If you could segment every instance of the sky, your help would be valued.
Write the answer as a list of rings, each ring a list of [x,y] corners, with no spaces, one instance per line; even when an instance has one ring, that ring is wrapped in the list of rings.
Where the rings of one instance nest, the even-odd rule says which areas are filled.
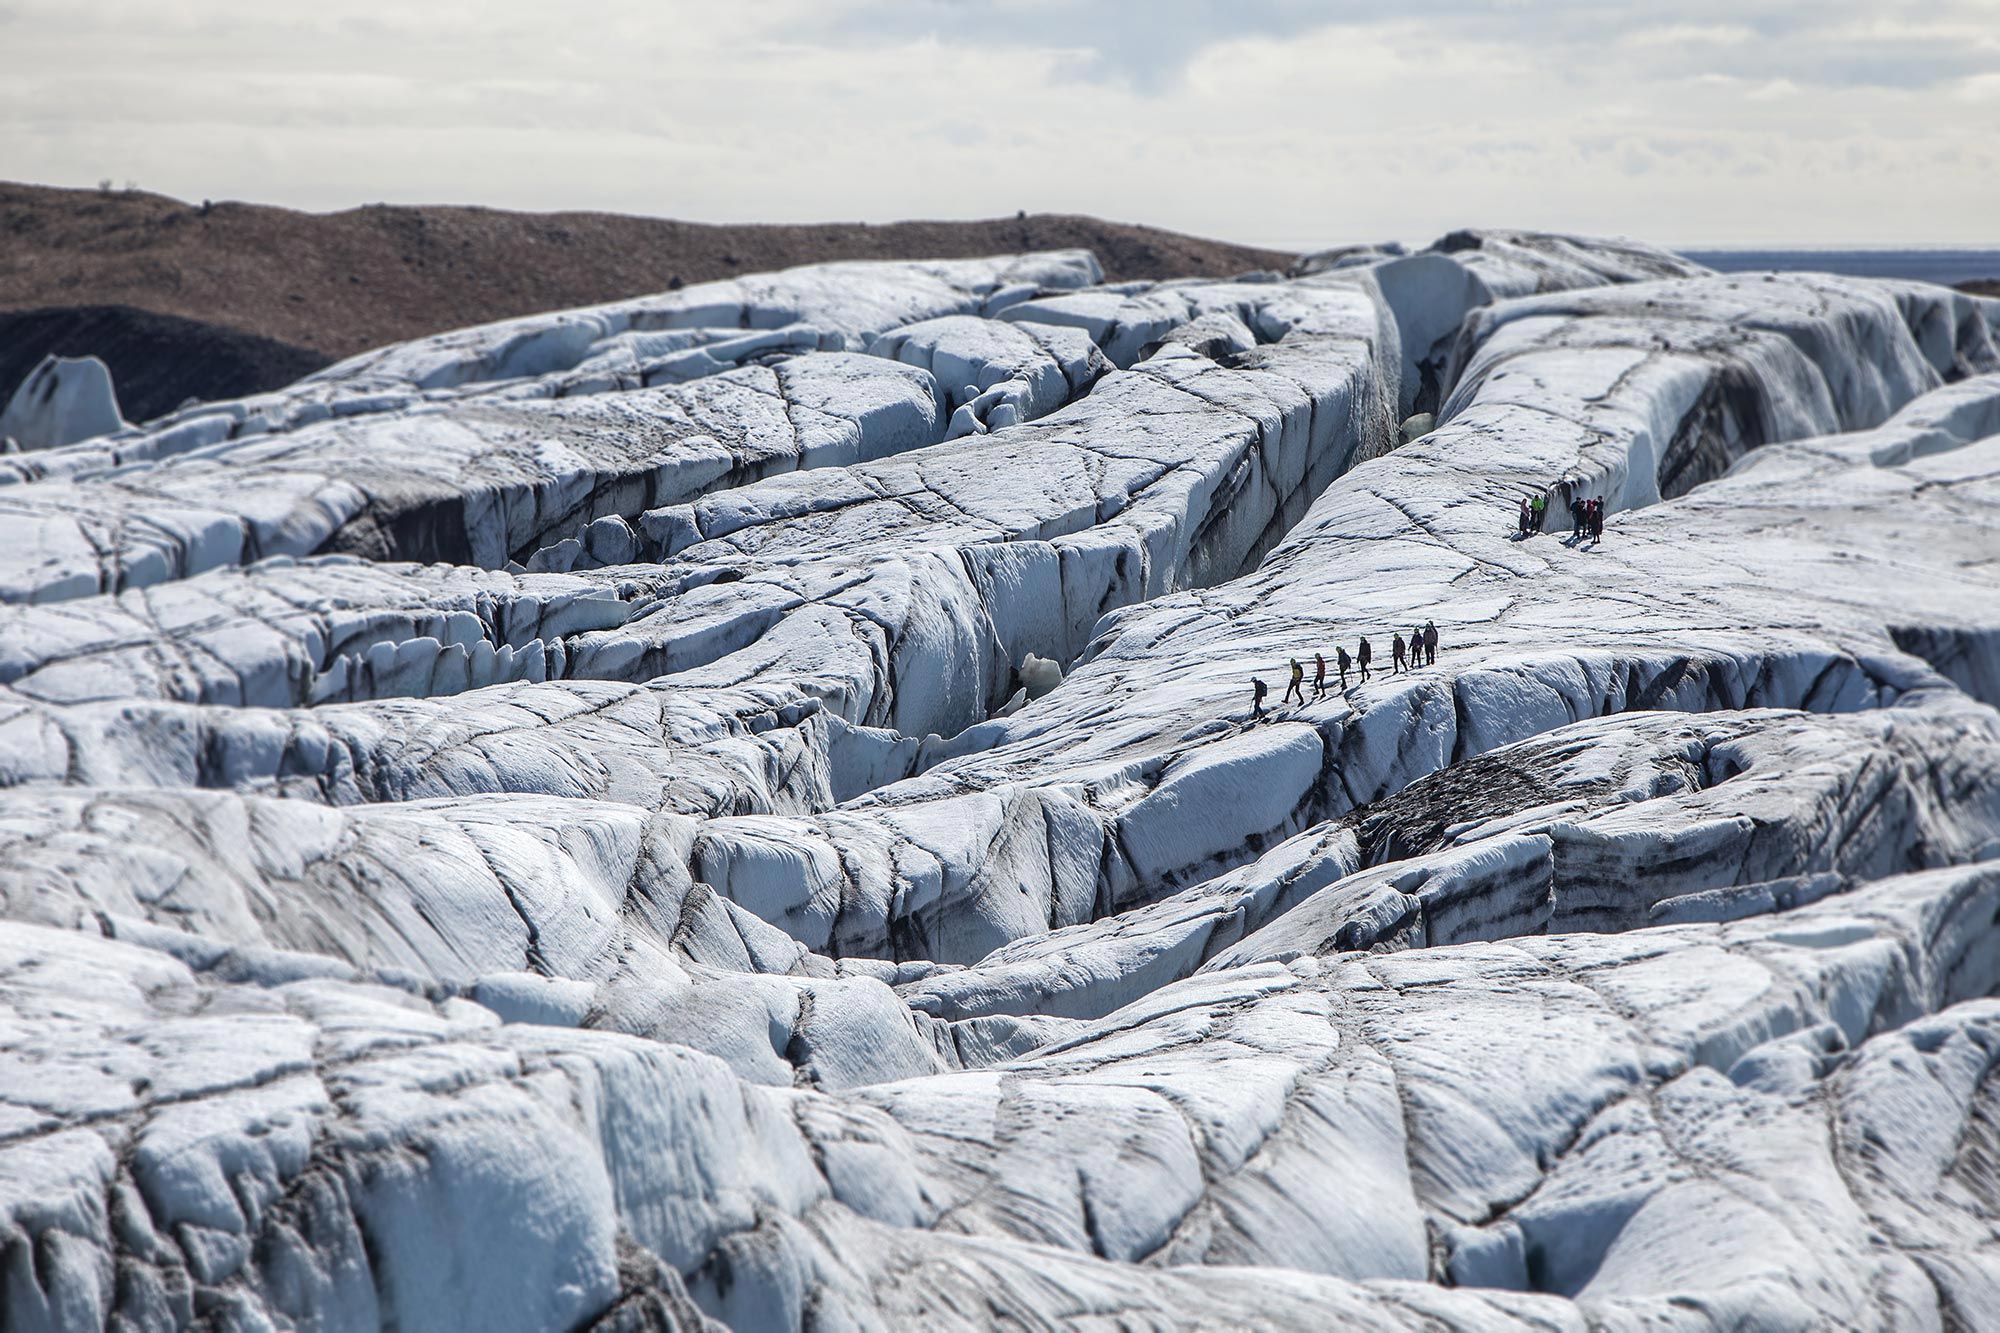
[[[1075,211],[1289,250],[1388,238],[1420,243],[1459,226],[1517,226],[1638,237],[1672,245],[2000,245],[2000,1],[1578,0],[820,0],[310,0],[0,0],[0,178],[70,186],[128,183],[185,199],[242,199],[324,211],[380,202],[609,210],[718,222],[873,221]]]

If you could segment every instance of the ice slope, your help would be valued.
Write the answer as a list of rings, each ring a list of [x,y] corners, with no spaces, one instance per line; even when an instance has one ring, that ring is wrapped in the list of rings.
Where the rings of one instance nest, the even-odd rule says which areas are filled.
[[[470,396],[562,396],[685,381],[770,353],[864,349],[872,339],[900,326],[954,314],[994,314],[1039,291],[1089,285],[1102,275],[1093,256],[1080,250],[980,260],[825,264],[707,283],[633,300],[503,321],[376,349],[331,366],[285,389],[243,400],[200,404],[139,427],[36,458],[0,463],[0,482],[89,475],[261,433],[287,431],[331,419],[390,413]]]
[[[1435,411],[1450,378],[1450,362],[1464,311],[1502,300],[1558,290],[1700,275],[1708,270],[1672,253],[1637,242],[1586,239],[1541,233],[1460,230],[1408,255],[1398,246],[1307,257],[1293,266],[1293,276],[1329,274],[1328,281],[1352,281],[1365,272],[1397,314],[1403,355],[1403,409],[1406,414]]]
[[[1633,439],[1674,430],[1640,415],[1694,402],[1679,356],[1652,351],[1638,357],[1668,364],[1660,379],[1626,375],[1586,441],[1544,430],[1545,454],[1522,459],[1511,440],[1450,422],[1434,436],[1341,476],[1257,572],[1215,590],[1156,600],[1100,625],[1100,650],[1049,699],[959,738],[967,752],[844,810],[790,823],[788,838],[823,847],[813,864],[844,867],[831,883],[809,881],[814,901],[837,895],[845,923],[882,922],[841,947],[969,962],[1003,941],[1126,907],[1226,868],[1315,822],[1384,795],[1445,764],[1585,716],[1631,708],[1854,707],[1886,703],[1931,677],[1926,663],[1900,650],[1916,625],[1965,643],[1987,643],[1994,603],[1988,529],[1956,521],[1964,488],[1990,493],[1992,449],[1969,449],[1960,464],[1925,459],[1911,471],[1843,470],[1767,497],[1691,496],[1683,511],[1636,514],[1609,545],[1581,550],[1544,537],[1517,543],[1505,527],[1520,485],[1574,475],[1586,448],[1599,460],[1630,454]],[[1285,659],[1372,632],[1378,641],[1432,619],[1447,647],[1438,671],[1328,697],[1268,727],[1246,728],[1248,676],[1262,670],[1277,693]],[[883,840],[938,845],[916,829],[941,823],[981,829],[990,864],[947,871],[942,894],[894,903],[899,875],[881,866]],[[714,821],[707,871],[733,883],[730,822]],[[1027,871],[1012,893],[991,852],[999,844]],[[1782,617],[1738,607],[1748,588],[1763,588]],[[750,891],[768,902],[808,897],[765,885]],[[1946,393],[2000,394],[1991,376]],[[1832,532],[1870,537],[1847,551],[1826,544]],[[1495,459],[1489,475],[1475,474],[1477,442]],[[757,827],[745,855],[772,833]],[[1801,382],[1824,383],[1808,362]],[[1962,464],[1972,475],[1937,483]]]
[[[1374,307],[1352,290],[1312,295],[1325,323],[1348,331],[1259,349],[1228,373],[1191,348],[1166,348],[1152,371],[1123,377],[1043,422],[912,455],[905,464],[839,468],[802,486],[743,487],[744,500],[645,517],[641,528],[695,532],[723,551],[681,552],[682,588],[612,635],[581,635],[527,656],[527,670],[562,659],[551,673],[647,685],[593,689],[571,683],[516,696],[274,716],[181,709],[25,709],[12,722],[47,739],[21,754],[96,773],[167,771],[167,781],[316,783],[339,799],[475,790],[545,791],[558,767],[563,789],[580,795],[613,748],[648,775],[686,758],[661,750],[663,737],[704,748],[706,773],[667,799],[672,808],[707,811],[831,804],[834,791],[871,784],[832,770],[913,761],[862,741],[855,760],[831,751],[855,726],[892,727],[913,739],[979,722],[1012,691],[1012,668],[1029,652],[1068,661],[1106,607],[1233,574],[1260,553],[1331,475],[1391,429],[1373,359]],[[436,742],[413,754],[400,740],[414,726],[480,737],[489,776],[468,789],[463,774],[435,775]],[[435,679],[456,644],[429,635],[399,643],[389,666]],[[775,716],[783,744],[812,747],[811,763],[742,734],[750,718]],[[797,513],[802,522],[747,533],[770,514]],[[625,800],[630,789],[612,772],[593,789]],[[938,681],[928,662],[965,661],[961,675]],[[1030,463],[1043,487],[1022,494],[1014,479]],[[805,796],[785,796],[773,771],[805,782]],[[144,734],[149,758],[122,748]],[[1135,417],[1154,423],[1137,437],[1125,427]],[[864,540],[872,561],[844,554]]]
[[[329,979],[225,980],[150,950],[20,924],[0,927],[13,1068],[0,1156],[10,1254],[3,1299],[17,1327],[187,1321],[194,1313],[448,1327],[618,1326],[629,1305],[651,1302],[691,1320],[690,1301],[743,1327],[832,1318],[898,1326],[930,1316],[962,1325],[1167,1305],[1178,1291],[1239,1320],[1301,1321],[1309,1298],[1376,1318],[1477,1329],[1508,1311],[1536,1326],[1635,1326],[1678,1309],[1710,1323],[1903,1325],[1985,1307],[1996,1278],[1990,1231],[1990,1111],[2000,960],[1988,925],[2000,883],[1988,870],[1901,876],[1776,918],[1243,967],[1169,987],[1040,1053],[985,1072],[935,1075],[846,1093],[749,1087],[714,1059],[656,1041],[497,1021],[485,1008]],[[1268,1291],[1230,1273],[1274,1267]]]
[[[1095,288],[1085,256],[817,270],[493,328],[390,350],[240,410],[17,460],[0,502],[90,526],[81,544],[19,542],[0,631],[0,1306],[7,1327],[258,1326],[481,1328],[1229,1326],[1489,1329],[1973,1326],[2000,1298],[2000,712],[2000,307],[1932,288],[1810,276],[1717,276],[1647,247],[1508,233],[1457,233],[1420,254],[1355,253],[1311,276]],[[1279,703],[1287,661],[1369,634],[1379,670],[1295,707]],[[239,533],[297,532],[277,560],[175,540],[172,501]],[[1390,675],[1386,637],[1433,620],[1438,662]],[[1601,544],[1569,534],[1564,500],[1603,493],[1614,516]],[[301,520],[317,504],[343,481],[366,493],[353,515]],[[1519,499],[1552,495],[1548,532],[1514,533]],[[1250,674],[1271,683],[1268,719],[1250,717]]]
[[[993,587],[1015,604],[991,613],[992,630],[973,623],[975,678],[938,699],[901,693],[884,707],[888,673],[875,664],[883,654],[868,643],[867,663],[837,668],[835,708],[847,721],[894,728],[912,736],[963,729],[1008,697],[1012,669],[1029,651],[1064,662],[1076,656],[1098,613],[1131,600],[1229,575],[1268,545],[1335,471],[1355,457],[1386,448],[1386,429],[1370,399],[1383,393],[1388,373],[1375,355],[1389,317],[1362,289],[1260,286],[1251,289],[1260,326],[1286,333],[1288,340],[1265,352],[1229,352],[1231,375],[1204,374],[1209,361],[1189,346],[1162,351],[1163,370],[1148,380],[1105,386],[1035,435],[1003,434],[981,453],[943,452],[935,464],[914,456],[901,475],[824,478],[788,490],[806,494],[804,514],[782,486],[767,500],[754,488],[724,505],[648,515],[641,530],[664,533],[670,549],[679,531],[712,538],[718,527],[730,534],[767,511],[782,522],[801,517],[816,548],[850,547],[865,534],[873,551],[898,527],[908,528],[928,546],[951,537],[943,522],[955,513],[971,518],[1025,469],[1050,477],[1050,492],[1040,505],[1011,502],[968,535],[979,546],[1010,538],[998,570],[966,572],[925,559],[909,566],[916,595],[892,587],[884,596],[916,605],[900,614],[871,612],[871,621],[911,624],[931,601],[985,607]],[[771,618],[773,595],[755,595],[762,579],[726,589],[727,621],[719,626],[706,608],[725,599],[724,591],[702,579],[692,594],[701,610],[689,618],[678,604],[658,609],[645,630],[579,646],[591,658],[576,674],[615,678],[630,674],[635,656],[643,670],[699,665],[718,650],[736,651]],[[1126,469],[1125,498],[1107,489],[1089,435],[1123,435],[1126,421],[1192,413],[1221,422],[1215,444],[1181,435],[1150,451],[1118,439],[1112,462]],[[395,676],[440,685],[482,678],[455,662],[454,649],[477,652],[477,645],[418,635],[377,655],[382,668]],[[902,513],[916,497],[939,496],[885,531],[864,503],[857,515],[835,514],[831,532],[822,511],[851,508],[826,501],[847,485],[864,498],[885,491],[897,498],[874,505]],[[730,801],[775,808],[765,777],[739,773],[702,784]],[[943,622],[952,635],[940,644],[934,634],[918,638],[910,655],[957,659],[965,652],[953,639],[966,616]],[[497,675],[570,672],[545,645]],[[1024,623],[1021,613],[1053,576],[1065,611],[1051,626],[1045,604]],[[629,529],[606,516],[595,524],[611,532],[606,542],[626,553],[650,554],[645,544],[627,541]],[[1043,546],[1026,538],[1045,538],[1087,521],[1089,514],[1108,519],[1079,540]],[[781,707],[813,709],[827,703],[828,687],[814,682]],[[548,765],[539,763],[525,778],[496,777],[502,789],[541,790]],[[825,679],[825,624],[810,625],[814,676]],[[352,737],[325,742],[314,727],[304,746],[332,755],[357,748]],[[792,578],[774,593],[780,607],[816,600]],[[662,648],[643,641],[661,625],[673,626],[676,641]],[[1162,480],[1157,502],[1133,503],[1132,488],[1152,485]],[[203,754],[230,756],[243,747],[226,741],[201,743]],[[824,787],[845,793],[869,782],[829,777]],[[253,720],[235,725],[254,731],[259,749],[273,728]],[[219,766],[238,776],[255,758],[227,757]],[[595,718],[617,694],[592,698],[585,716]],[[844,589],[851,577],[832,570],[820,578]],[[950,479],[932,488],[930,468],[950,468]],[[1077,458],[1066,480],[1055,450]],[[372,534],[392,525],[376,519],[364,526]],[[322,773],[322,781],[345,786],[339,773]],[[292,775],[301,776],[301,760],[286,757]],[[341,697],[337,681],[321,697]],[[874,633],[871,623],[859,626],[864,641]],[[1024,460],[1016,446],[1040,450]],[[734,563],[723,574],[742,578]],[[565,699],[550,706],[573,712]],[[808,368],[827,358],[805,358]]]
[[[0,519],[21,537],[0,556],[0,598],[14,602],[55,601],[155,584],[269,556],[346,552],[380,560],[438,560],[495,569],[581,530],[591,522],[787,469],[853,461],[929,443],[941,436],[946,419],[931,376],[875,358],[830,353],[732,372],[688,386],[549,401],[478,403],[332,423],[240,440],[103,475],[0,487]]]
[[[1415,584],[1416,605],[1401,608],[1391,626],[1436,617],[1445,642],[1438,668],[1333,694],[1294,716],[1337,745],[1338,764],[1310,800],[1331,814],[1394,793],[1415,776],[1582,717],[1629,707],[1733,708],[1754,704],[1845,710],[1937,682],[1899,648],[1950,644],[1967,670],[1991,652],[1990,529],[1963,520],[1962,485],[1990,494],[1997,441],[1895,470],[1829,460],[1824,441],[1769,448],[1736,480],[1620,521],[1606,545],[1581,549],[1492,535],[1493,563],[1446,565],[1444,591],[1463,586],[1469,605],[1420,600],[1439,596],[1399,560],[1403,592]],[[1935,414],[1986,430],[2000,404],[2000,378],[1988,376],[1921,399],[1891,427],[1860,436],[1853,452],[1903,448],[1886,441],[1935,436]],[[1317,637],[1324,612],[1302,608],[1298,624],[1271,631],[1281,652],[1287,636]],[[1239,674],[1210,688],[1216,712],[1243,713]],[[1277,743],[1255,748],[1233,727],[1212,732],[1237,755],[1278,751]],[[1075,691],[1115,660],[1125,681],[1134,674],[1115,649],[1108,660],[1074,675],[1065,690]],[[1256,624],[1241,607],[1226,629],[1244,635]],[[1186,687],[1160,690],[1162,709],[1181,706]],[[1285,721],[1261,733],[1302,737],[1306,727]],[[1779,617],[1740,614],[1743,603],[1784,609]],[[1196,689],[1208,682],[1199,664],[1187,669]],[[1317,783],[1318,768],[1306,766],[1300,791]],[[1358,556],[1381,548],[1356,541],[1345,550]],[[1067,756],[1088,740],[1079,733],[1060,749]],[[1244,818],[1269,818],[1272,809],[1259,803]],[[1206,617],[1176,623],[1205,631]],[[1199,770],[1177,755],[1182,773]]]
[[[59,702],[151,698],[191,703],[282,707],[358,698],[444,696],[509,680],[548,677],[552,646],[575,634],[622,624],[660,582],[637,576],[617,581],[548,574],[513,574],[464,566],[377,563],[349,555],[298,560],[276,556],[250,568],[224,567],[185,579],[90,598],[0,608],[0,681],[22,696]]]
[[[950,438],[1005,427],[1044,416],[1084,392],[1110,367],[1102,352],[1088,336],[1079,330],[960,316],[912,324],[880,336],[868,345],[868,353],[916,365],[930,371],[942,389],[951,415]]]
[[[1199,969],[1287,959],[1332,948],[1377,951],[1551,933],[1612,932],[1677,920],[1728,920],[1816,900],[1861,882],[1912,868],[2000,860],[2000,736],[1990,709],[1938,706],[1835,715],[1769,710],[1717,713],[1625,713],[1574,724],[1463,761],[1281,842],[1249,865],[1129,911],[1008,944],[975,964],[904,986],[905,998],[925,1012],[956,1018],[1004,1012],[1095,1018]]]

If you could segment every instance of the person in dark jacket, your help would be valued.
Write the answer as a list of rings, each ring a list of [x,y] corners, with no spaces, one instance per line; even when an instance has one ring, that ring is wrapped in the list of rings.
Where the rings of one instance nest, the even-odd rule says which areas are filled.
[[[1348,689],[1348,673],[1351,662],[1350,656],[1344,646],[1336,646],[1336,663],[1341,683],[1341,689],[1343,693]]]
[[[1367,683],[1370,672],[1370,663],[1372,659],[1372,648],[1369,641],[1366,637],[1362,637],[1359,643],[1357,657],[1361,683]]]
[[[1392,675],[1407,670],[1405,641],[1400,633],[1395,633],[1392,637]]]
[[[1323,654],[1315,652],[1315,669],[1313,685],[1314,698],[1318,698],[1324,694],[1326,686],[1326,661]]]
[[[1262,703],[1268,692],[1268,687],[1261,679],[1253,676],[1252,680],[1253,692],[1253,719],[1262,719],[1266,714]]]
[[[1438,639],[1438,635],[1434,622],[1427,621],[1422,632],[1424,652],[1427,665],[1434,665]]]

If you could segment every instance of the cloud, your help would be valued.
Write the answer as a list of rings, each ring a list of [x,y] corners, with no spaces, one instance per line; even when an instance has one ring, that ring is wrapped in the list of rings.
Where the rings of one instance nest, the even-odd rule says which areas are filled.
[[[1918,17],[1887,19],[1863,0],[1682,0],[1671,11],[1582,0],[1417,0],[1395,7],[1336,0],[770,0],[725,6],[686,0],[600,0],[587,23],[540,0],[321,0],[313,6],[243,6],[236,0],[0,0],[11,74],[0,86],[0,175],[85,186],[106,175],[194,198],[244,197],[323,208],[384,200],[617,209],[731,222],[1010,214],[1019,208],[1090,212],[1255,242],[1299,246],[1391,236],[1420,241],[1467,223],[1538,225],[1647,235],[1667,241],[1986,241],[2000,202],[1987,109],[2000,94],[2000,29],[1991,0],[1935,0]]]
[[[1068,76],[1121,83],[1154,94],[1170,86],[1202,50],[1235,37],[1290,37],[1338,22],[1347,6],[1304,0],[997,0],[854,0],[829,7],[816,27],[828,37],[849,43],[902,42],[921,37],[958,47],[1007,51],[1033,49],[1062,56],[1057,66]]]
[[[1395,7],[1341,0],[848,0],[831,4],[806,27],[828,40],[850,44],[905,42],[922,37],[944,45],[999,52],[1031,50],[1060,57],[1055,67],[1070,77],[1118,82],[1152,96],[1167,93],[1203,52],[1224,43],[1252,39],[1286,40],[1332,29],[1365,30],[1420,20],[1439,42],[1506,42],[1569,59],[1603,61],[1608,51],[1626,50],[1661,74],[1706,72],[1788,79],[1799,84],[1928,88],[2000,70],[2000,20],[1989,0],[1943,0],[1924,21],[1884,26],[1874,5],[1857,0],[1828,0],[1824,3],[1728,3],[1694,0],[1676,6],[1672,22],[1657,21],[1657,9],[1570,0],[1409,0]]]

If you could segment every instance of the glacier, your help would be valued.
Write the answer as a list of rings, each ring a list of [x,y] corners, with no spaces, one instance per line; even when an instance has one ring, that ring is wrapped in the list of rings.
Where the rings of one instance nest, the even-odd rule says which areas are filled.
[[[0,465],[0,1310],[9,1329],[1324,1327],[1455,1329],[1977,1328],[2000,1303],[2000,302],[1915,283],[1803,274],[1718,274],[1650,245],[1525,232],[1459,231],[1426,248],[1354,246],[1237,279],[1108,284],[1087,252],[811,266],[453,332],[364,354],[277,392],[54,439]],[[1399,669],[1388,645],[1428,625],[1438,653]],[[1298,658],[1305,702],[1253,702],[1253,676],[1277,698]],[[1576,530],[1571,502],[1602,500],[1603,537]],[[1372,642],[1368,678],[1335,659]]]
[[[0,414],[0,454],[12,454],[70,444],[125,429],[108,367],[97,357],[69,358],[48,354],[18,386]]]

